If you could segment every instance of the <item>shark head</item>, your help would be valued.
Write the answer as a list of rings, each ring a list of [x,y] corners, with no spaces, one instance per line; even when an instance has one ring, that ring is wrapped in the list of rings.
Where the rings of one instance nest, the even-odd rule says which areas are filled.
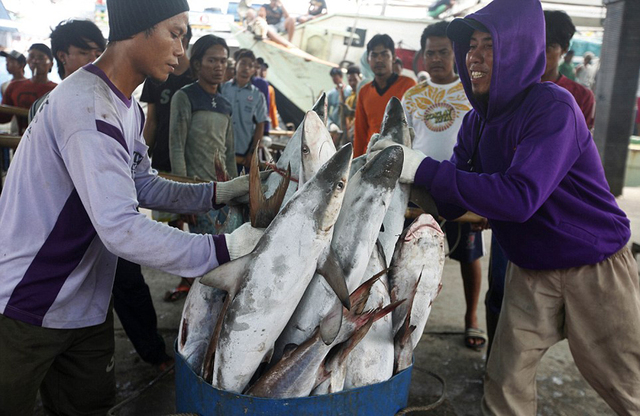
[[[317,114],[313,111],[308,111],[304,119],[301,140],[301,160],[302,166],[299,181],[299,186],[309,180],[320,168],[325,163],[336,153],[336,149],[332,139],[325,125]]]
[[[365,164],[361,171],[361,181],[371,184],[376,187],[382,187],[386,189],[394,188],[401,173],[403,165],[403,149],[399,146],[390,146],[377,154]]]
[[[325,196],[318,202],[324,205],[323,209],[317,209],[315,212],[315,222],[320,229],[326,231],[330,231],[337,220],[345,194],[350,168],[353,151],[352,144],[347,144],[342,148],[328,161],[320,168],[316,174],[307,184],[319,188],[321,195]]]
[[[399,99],[395,97],[392,97],[387,104],[384,117],[381,126],[380,136],[383,138],[390,138],[399,144],[411,147],[411,135],[403,107]]]

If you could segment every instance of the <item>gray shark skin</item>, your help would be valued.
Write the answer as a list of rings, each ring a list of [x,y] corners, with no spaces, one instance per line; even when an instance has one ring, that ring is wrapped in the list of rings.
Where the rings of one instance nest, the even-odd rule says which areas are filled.
[[[398,183],[393,195],[383,223],[383,228],[378,237],[382,245],[385,257],[389,261],[392,257],[396,242],[404,227],[404,217],[408,204],[410,193],[410,185]],[[409,147],[411,147],[411,134],[401,102],[394,96],[388,103],[386,107],[380,134],[372,136],[367,153],[370,154],[370,149],[377,141],[381,140],[390,139],[396,143]]]
[[[347,353],[365,336],[374,321],[384,317],[397,306],[397,304],[365,310],[365,305],[369,296],[371,286],[378,280],[379,276],[374,276],[354,291],[350,298],[354,308],[350,311],[344,311],[344,322],[336,338],[329,344],[324,343],[319,334],[321,328],[317,329],[311,337],[281,360],[278,364],[268,371],[248,390],[247,394],[263,397],[283,398],[308,396],[316,385],[329,376],[324,367],[323,362],[333,347],[344,343]],[[322,322],[321,327],[331,318],[331,314]]]
[[[195,279],[185,301],[178,335],[178,351],[196,374],[201,375],[201,371],[205,354],[224,303],[227,293],[222,290],[200,284],[200,279]]]
[[[352,291],[360,285],[376,242],[385,213],[402,168],[402,150],[398,147],[392,147],[381,152],[350,179],[340,215],[335,225],[330,248],[332,255],[336,257],[343,271],[348,289]],[[285,347],[290,344],[299,345],[310,337],[325,316],[335,307],[336,297],[324,279],[317,275],[312,280],[294,314],[277,342],[273,362],[277,362],[282,356]]]
[[[300,186],[297,182],[301,174],[302,164],[300,151],[302,144],[302,136],[304,128],[304,121],[298,127],[288,142],[285,148],[275,166],[283,173],[290,164],[291,168],[291,174],[294,179],[290,184],[284,199],[284,205],[289,200]],[[326,126],[327,109],[326,94],[323,92],[313,107],[311,111],[315,112],[320,120],[324,120]],[[275,192],[280,182],[280,175],[272,173],[264,182],[265,189],[265,195],[268,199]]]
[[[240,393],[244,390],[261,362],[269,360],[277,337],[281,333],[302,297],[318,266],[318,261],[330,243],[334,225],[338,217],[345,194],[353,147],[347,146],[335,154],[296,194],[273,220],[256,246],[250,254],[223,265],[204,276],[201,282],[227,291],[232,299],[223,320],[215,352],[212,385],[223,390]],[[332,322],[328,332],[338,333],[340,322]],[[341,274],[337,279],[345,279]]]
[[[389,271],[389,279],[391,302],[395,299],[414,299],[397,308],[392,315],[393,331],[396,336],[396,340],[404,340],[396,345],[396,349],[401,348],[410,348],[411,352],[419,342],[431,310],[432,304],[442,288],[441,282],[444,264],[444,234],[432,216],[428,214],[422,214],[404,231],[398,241]],[[396,351],[396,356],[402,355],[401,351]],[[413,354],[405,353],[405,357]]]
[[[392,321],[392,315],[388,315],[374,323],[369,331],[348,357],[345,363],[345,377],[343,386],[345,390],[373,384],[385,381],[392,377],[394,368],[394,355]],[[388,278],[385,272],[373,286],[365,308],[370,309],[387,306],[391,303],[388,285]],[[378,243],[372,253],[365,275],[371,275],[386,269],[386,262],[382,248]]]

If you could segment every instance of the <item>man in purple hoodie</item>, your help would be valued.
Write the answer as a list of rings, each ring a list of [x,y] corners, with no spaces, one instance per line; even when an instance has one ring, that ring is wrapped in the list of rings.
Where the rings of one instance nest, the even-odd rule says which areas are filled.
[[[545,70],[545,24],[540,2],[536,0],[495,0],[483,9],[462,19],[454,19],[446,32],[453,41],[458,66],[462,83],[473,108],[464,119],[451,160],[438,162],[406,147],[401,180],[426,187],[436,200],[441,214],[450,220],[470,211],[489,219],[493,232],[509,259],[506,280],[506,292],[492,352],[487,365],[482,406],[484,414],[515,415],[536,415],[535,372],[541,357],[548,348],[566,337],[577,366],[585,378],[618,414],[639,414],[640,410],[640,296],[637,265],[626,245],[630,236],[629,221],[610,192],[598,153],[579,106],[568,91],[554,84],[539,82]],[[381,149],[392,143],[379,142],[372,150]]]

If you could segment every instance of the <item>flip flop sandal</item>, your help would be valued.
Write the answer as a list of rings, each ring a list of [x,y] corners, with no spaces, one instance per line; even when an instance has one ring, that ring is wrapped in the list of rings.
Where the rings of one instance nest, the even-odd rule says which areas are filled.
[[[190,289],[190,286],[180,285],[176,287],[171,291],[167,291],[162,299],[166,302],[174,302],[186,297]]]
[[[464,342],[466,347],[479,351],[485,346],[487,340],[485,334],[481,329],[475,328],[465,328]],[[475,340],[475,343],[471,342]]]

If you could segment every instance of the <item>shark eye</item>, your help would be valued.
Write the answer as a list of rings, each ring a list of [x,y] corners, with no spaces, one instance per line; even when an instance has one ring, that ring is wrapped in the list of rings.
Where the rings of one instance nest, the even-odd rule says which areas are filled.
[[[345,186],[345,183],[343,181],[339,181],[336,186],[337,186],[338,191],[339,190],[343,190]]]
[[[304,154],[309,154],[310,152],[309,147],[305,145],[302,148],[303,155]]]

